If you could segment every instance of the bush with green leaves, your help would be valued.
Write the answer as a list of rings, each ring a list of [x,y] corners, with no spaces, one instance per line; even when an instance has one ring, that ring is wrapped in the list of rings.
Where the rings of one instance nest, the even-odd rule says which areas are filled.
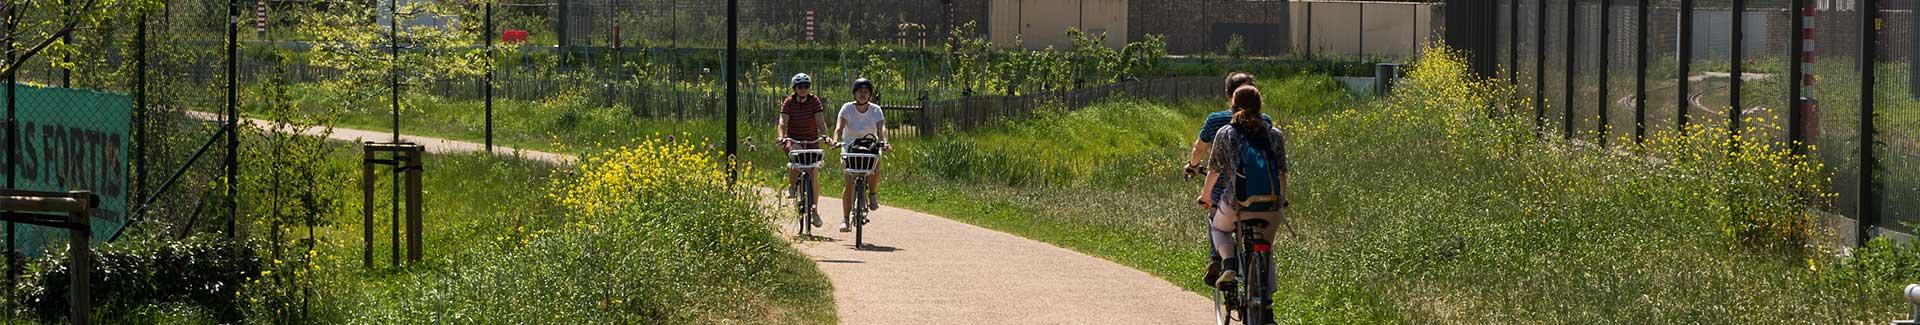
[[[568,176],[557,180],[548,188],[549,198],[567,211],[560,224],[552,227],[521,227],[496,237],[462,244],[475,251],[436,271],[404,279],[383,303],[349,315],[353,322],[391,323],[448,322],[519,323],[778,323],[795,321],[809,313],[781,308],[795,298],[819,301],[829,292],[823,278],[788,276],[813,272],[812,266],[771,233],[771,213],[761,207],[758,194],[747,188],[729,186],[718,155],[692,141],[654,139],[584,157]]]
[[[256,251],[246,242],[210,237],[198,237],[193,239],[146,245],[108,245],[94,249],[93,267],[90,271],[90,295],[93,299],[95,314],[106,316],[100,320],[113,320],[155,306],[178,304],[203,311],[211,320],[235,324],[246,317],[248,303],[243,288],[259,278],[262,268]],[[16,292],[22,305],[43,321],[50,322],[65,319],[69,312],[69,282],[72,277],[63,245],[35,261]]]

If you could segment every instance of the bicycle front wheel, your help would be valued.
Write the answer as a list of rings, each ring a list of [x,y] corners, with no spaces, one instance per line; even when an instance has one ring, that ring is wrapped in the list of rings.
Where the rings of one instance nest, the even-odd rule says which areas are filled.
[[[853,224],[855,231],[855,248],[860,249],[864,248],[863,235],[863,231],[867,216],[866,187],[866,180],[862,179],[856,182],[853,193],[854,197],[851,202],[854,202]]]

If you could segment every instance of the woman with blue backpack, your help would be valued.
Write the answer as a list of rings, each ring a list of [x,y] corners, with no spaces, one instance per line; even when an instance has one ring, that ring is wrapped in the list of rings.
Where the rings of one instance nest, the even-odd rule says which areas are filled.
[[[1242,72],[1232,72],[1227,74],[1224,82],[1225,86],[1222,94],[1229,104],[1227,108],[1207,115],[1198,133],[1197,140],[1193,143],[1184,172],[1188,178],[1204,175],[1207,159],[1218,131],[1231,123],[1235,110],[1231,107],[1234,92],[1242,87],[1255,86],[1255,76]],[[1217,254],[1210,254],[1206,272],[1203,278],[1203,283],[1213,284],[1221,273],[1221,257]],[[1216,199],[1224,193],[1225,189],[1216,185],[1209,188],[1212,197]],[[1270,124],[1272,119],[1263,113],[1258,115]]]
[[[1232,118],[1229,124],[1217,131],[1210,147],[1209,169],[1205,177],[1205,185],[1195,200],[1203,207],[1212,209],[1209,236],[1216,253],[1222,257],[1223,271],[1213,284],[1217,287],[1225,288],[1234,287],[1239,261],[1232,233],[1240,220],[1258,218],[1277,221],[1283,220],[1283,212],[1287,205],[1286,197],[1288,165],[1286,154],[1284,133],[1262,117],[1262,96],[1255,86],[1243,86],[1232,91]],[[1259,230],[1263,238],[1273,238],[1278,223]],[[1216,197],[1212,190],[1217,186],[1227,191]],[[1274,283],[1270,272],[1266,283]]]

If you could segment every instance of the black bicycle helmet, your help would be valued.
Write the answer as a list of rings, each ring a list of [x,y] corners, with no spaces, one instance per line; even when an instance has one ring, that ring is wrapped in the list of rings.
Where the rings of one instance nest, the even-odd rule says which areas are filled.
[[[852,91],[857,92],[860,88],[865,88],[871,92],[869,93],[875,92],[874,85],[872,81],[866,78],[857,78],[852,84]]]

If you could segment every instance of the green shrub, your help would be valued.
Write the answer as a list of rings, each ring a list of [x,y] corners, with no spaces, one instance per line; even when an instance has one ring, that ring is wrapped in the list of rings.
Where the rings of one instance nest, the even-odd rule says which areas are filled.
[[[214,238],[197,238],[151,246],[108,245],[96,248],[93,268],[90,272],[90,286],[96,315],[123,315],[140,308],[173,304],[187,305],[205,311],[212,320],[227,323],[237,323],[245,317],[247,303],[241,289],[260,276],[261,262],[254,249],[241,242]],[[35,260],[21,285],[19,301],[42,321],[51,322],[63,319],[69,314],[69,282],[71,277],[64,245],[45,256]]]
[[[445,269],[408,278],[387,302],[400,305],[387,308],[359,308],[362,312],[350,315],[360,321],[383,323],[456,322],[509,323],[751,323],[776,322],[778,292],[788,292],[800,285],[778,275],[809,264],[786,263],[795,254],[771,233],[770,215],[761,208],[756,192],[725,185],[725,175],[712,151],[698,148],[693,142],[651,140],[583,158],[571,175],[552,184],[552,199],[569,212],[563,224],[552,228],[518,228],[503,236],[466,244],[479,253],[467,255]]]

